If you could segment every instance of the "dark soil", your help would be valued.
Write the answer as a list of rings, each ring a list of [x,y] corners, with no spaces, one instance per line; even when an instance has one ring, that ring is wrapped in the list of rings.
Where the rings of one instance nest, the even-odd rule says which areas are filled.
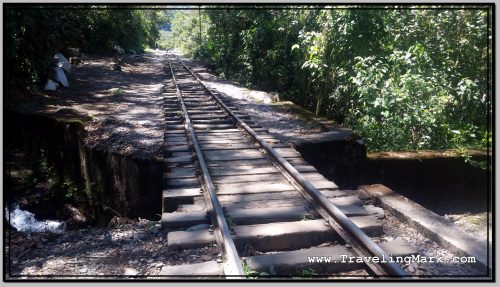
[[[107,228],[92,228],[65,232],[64,234],[36,233],[29,234],[13,231],[7,231],[5,244],[6,248],[6,267],[7,278],[14,279],[41,279],[56,276],[62,278],[98,278],[102,279],[106,276],[111,276],[111,278],[124,279],[129,276],[153,276],[158,275],[164,266],[203,262],[210,260],[215,260],[219,251],[213,247],[202,248],[182,251],[168,250],[167,245],[167,233],[161,229],[158,222],[139,219],[133,220],[118,217],[113,219]]]

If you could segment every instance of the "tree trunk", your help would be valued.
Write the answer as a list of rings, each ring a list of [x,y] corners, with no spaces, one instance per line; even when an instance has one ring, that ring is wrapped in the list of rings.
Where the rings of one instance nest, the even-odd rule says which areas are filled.
[[[306,91],[307,93],[304,97],[304,105],[303,105],[307,110],[308,108],[308,96],[311,95],[310,91],[311,81],[309,78]]]
[[[199,8],[199,36],[200,50],[202,46],[202,30],[201,15],[201,5]]]
[[[317,102],[315,114],[317,116],[319,116],[321,104],[321,96],[318,96],[317,98]]]
[[[224,61],[224,77],[227,79],[229,79],[229,64],[226,56],[226,59]]]

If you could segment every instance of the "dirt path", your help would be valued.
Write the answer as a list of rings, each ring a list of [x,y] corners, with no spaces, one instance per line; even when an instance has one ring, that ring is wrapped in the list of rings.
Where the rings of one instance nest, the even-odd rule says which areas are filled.
[[[211,252],[213,256],[206,255],[202,256],[197,254],[207,250],[183,251],[168,251],[167,246],[167,234],[161,230],[159,222],[143,220],[137,221],[125,220],[121,223],[113,224],[106,228],[91,228],[74,231],[68,231],[63,234],[41,233],[35,233],[29,234],[12,231],[6,237],[6,246],[10,260],[7,264],[6,273],[13,279],[39,279],[51,276],[57,276],[76,279],[103,278],[102,276],[113,276],[113,278],[125,278],[129,275],[134,276],[154,276],[159,274],[164,266],[183,264],[190,262],[201,262],[214,259],[218,251]]]
[[[18,108],[25,112],[40,113],[55,117],[78,119],[86,122],[84,127],[88,133],[85,141],[88,146],[127,155],[132,155],[143,158],[149,158],[161,156],[160,149],[163,138],[163,124],[161,104],[161,89],[164,78],[162,58],[163,54],[159,52],[141,55],[128,55],[124,57],[124,62],[121,66],[121,71],[114,69],[115,58],[111,57],[86,57],[83,64],[73,67],[73,72],[69,77],[70,87],[53,92],[45,92],[36,98],[24,103]]]
[[[164,77],[164,52],[157,52],[141,55],[126,55],[120,71],[113,68],[117,59],[110,57],[86,57],[81,65],[73,67],[73,73],[69,75],[70,87],[53,92],[43,92],[23,102],[17,109],[24,112],[46,114],[53,117],[74,119],[85,121],[85,128],[88,133],[85,142],[90,147],[143,158],[161,157],[161,145],[163,141],[163,122],[161,94],[162,81],[169,80]],[[334,123],[315,118],[313,114],[289,102],[273,102],[269,93],[247,89],[228,81],[222,80],[207,72],[205,68],[188,59],[183,59],[204,81],[207,86],[234,100],[237,105],[252,115],[253,120],[269,130],[272,134],[285,141],[290,141],[302,135],[327,131]]]

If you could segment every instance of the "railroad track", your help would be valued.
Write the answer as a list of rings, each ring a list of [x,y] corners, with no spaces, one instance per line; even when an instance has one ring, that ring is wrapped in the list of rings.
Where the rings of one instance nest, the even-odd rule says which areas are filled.
[[[164,87],[164,110],[166,125],[165,138],[167,171],[164,178],[162,225],[168,232],[168,250],[192,249],[199,262],[168,267],[162,274],[172,276],[184,276],[240,278],[247,276],[333,276],[354,270],[366,270],[366,274],[378,278],[408,278],[408,274],[396,262],[346,262],[348,256],[372,256],[388,259],[390,253],[394,256],[408,255],[412,252],[395,244],[377,245],[370,237],[376,237],[383,234],[379,210],[365,206],[359,191],[341,190],[332,182],[324,178],[317,170],[302,159],[300,154],[288,145],[281,142],[251,120],[250,116],[239,110],[219,94],[211,91],[174,55],[167,55],[165,72],[171,79]],[[318,263],[317,260],[331,260],[331,263]]]

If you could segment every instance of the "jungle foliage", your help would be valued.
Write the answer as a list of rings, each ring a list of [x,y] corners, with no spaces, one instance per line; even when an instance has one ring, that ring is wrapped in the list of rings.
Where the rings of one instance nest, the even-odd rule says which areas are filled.
[[[47,77],[53,56],[57,52],[65,52],[70,48],[78,48],[81,52],[92,53],[109,53],[114,45],[119,45],[127,51],[132,49],[138,52],[142,51],[147,47],[153,47],[159,36],[159,27],[168,21],[168,14],[163,10],[138,9],[101,6],[80,6],[74,5],[62,6],[32,5],[5,6],[4,13],[4,65],[9,68],[6,72],[8,82],[20,85],[43,82]]]
[[[244,9],[240,6],[235,8],[175,11],[172,21],[171,45],[185,53],[209,64],[223,77],[240,82],[250,87],[279,92],[281,99],[290,100],[313,111],[354,129],[365,139],[370,150],[398,150],[468,148],[484,148],[491,140],[489,125],[491,109],[491,10],[487,7],[433,7],[373,9],[365,7],[340,7],[316,9]]]

